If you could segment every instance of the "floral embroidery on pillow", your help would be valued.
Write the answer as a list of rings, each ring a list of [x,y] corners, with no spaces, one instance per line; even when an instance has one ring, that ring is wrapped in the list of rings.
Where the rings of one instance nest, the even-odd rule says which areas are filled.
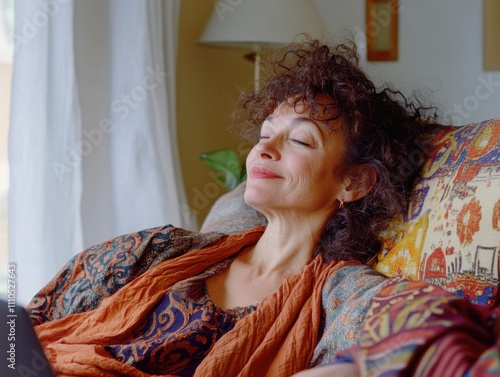
[[[403,274],[415,280],[423,280],[435,284],[472,302],[491,307],[496,303],[499,284],[500,257],[500,118],[461,127],[440,126],[430,137],[428,156],[415,182],[407,209],[382,235],[384,248],[374,265],[376,270],[388,276]]]
[[[463,206],[457,218],[457,232],[461,245],[467,245],[472,243],[474,234],[480,230],[480,223],[482,216],[481,211],[481,207],[478,200],[476,198],[472,198],[472,200],[468,203]]]

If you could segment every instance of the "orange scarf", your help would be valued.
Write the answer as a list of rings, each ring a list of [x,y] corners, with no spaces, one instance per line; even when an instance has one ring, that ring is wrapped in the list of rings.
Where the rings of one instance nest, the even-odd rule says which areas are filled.
[[[61,319],[44,323],[35,328],[46,350],[49,359],[56,373],[71,376],[132,376],[143,377],[152,375],[118,361],[104,350],[106,344],[123,344],[131,338],[133,332],[144,320],[157,303],[176,282],[198,274],[220,261],[237,253],[244,247],[255,244],[262,235],[262,226],[241,234],[226,237],[213,245],[158,264],[102,302],[100,307],[92,311],[70,315]],[[287,376],[307,368],[318,339],[321,316],[321,293],[324,282],[331,272],[347,264],[346,262],[323,264],[321,257],[316,257],[301,273],[286,280],[278,290],[260,303],[256,311],[239,321],[234,329],[221,338],[197,369],[195,376],[205,377],[214,376]]]

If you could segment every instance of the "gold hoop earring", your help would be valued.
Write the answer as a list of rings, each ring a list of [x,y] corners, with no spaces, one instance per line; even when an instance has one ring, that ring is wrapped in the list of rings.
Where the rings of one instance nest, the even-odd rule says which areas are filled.
[[[344,201],[342,200],[341,199],[338,209],[343,209],[344,207]]]

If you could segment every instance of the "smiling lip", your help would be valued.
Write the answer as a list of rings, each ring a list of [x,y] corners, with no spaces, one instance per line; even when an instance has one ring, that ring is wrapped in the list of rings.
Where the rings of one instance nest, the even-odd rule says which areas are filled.
[[[255,167],[251,169],[251,174],[249,175],[253,178],[262,178],[271,179],[282,178],[282,177],[270,170],[266,168],[262,167]]]

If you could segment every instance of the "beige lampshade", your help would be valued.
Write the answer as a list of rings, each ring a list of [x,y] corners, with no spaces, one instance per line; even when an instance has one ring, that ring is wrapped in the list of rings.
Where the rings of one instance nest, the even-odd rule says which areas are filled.
[[[214,2],[214,11],[199,41],[202,44],[221,47],[240,48],[257,51],[261,48],[277,48],[294,40],[296,36],[302,33],[306,33],[315,38],[321,38],[330,36],[313,3],[308,0],[226,0]]]

